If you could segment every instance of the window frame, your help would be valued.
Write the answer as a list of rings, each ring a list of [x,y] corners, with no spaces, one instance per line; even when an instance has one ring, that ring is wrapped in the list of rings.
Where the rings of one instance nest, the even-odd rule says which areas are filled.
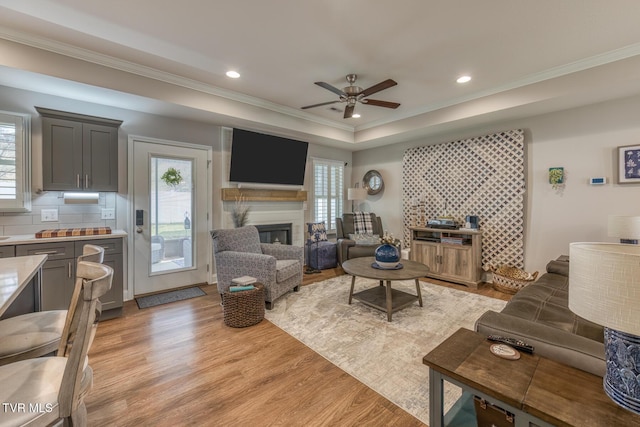
[[[23,114],[5,111],[0,110],[0,123],[13,124],[15,128],[15,169],[16,195],[14,199],[0,199],[0,212],[31,212],[31,116],[28,114]]]
[[[317,222],[326,221],[326,228],[328,233],[335,233],[337,226],[336,217],[342,216],[344,209],[345,168],[344,161],[320,158],[312,158],[312,198],[313,202],[312,213],[313,222]],[[319,195],[317,183],[318,175],[317,168],[321,166],[330,168],[326,173],[324,185],[327,194]],[[326,218],[324,213],[320,213],[318,207],[320,198],[326,199]],[[335,172],[337,170],[341,171],[339,173],[341,182],[334,184]],[[331,212],[336,213],[331,216]]]

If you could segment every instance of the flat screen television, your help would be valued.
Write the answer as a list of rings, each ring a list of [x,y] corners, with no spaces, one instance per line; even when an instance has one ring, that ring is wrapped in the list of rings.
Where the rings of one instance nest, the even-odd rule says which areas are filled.
[[[300,141],[253,132],[234,128],[233,131],[231,152],[230,181],[241,183],[254,183],[302,186],[304,182],[308,146],[308,142]]]

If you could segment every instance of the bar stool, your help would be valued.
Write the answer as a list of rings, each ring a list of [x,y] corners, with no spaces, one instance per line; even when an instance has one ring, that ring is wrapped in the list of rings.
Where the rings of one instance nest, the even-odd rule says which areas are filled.
[[[0,321],[0,366],[22,360],[48,355],[55,352],[60,356],[64,356],[67,351],[65,343],[61,343],[61,337],[69,332],[74,309],[80,296],[82,282],[81,278],[76,278],[76,281],[69,310],[53,310],[30,313],[6,319]],[[85,261],[103,263],[104,250],[101,246],[85,244],[83,248],[83,254],[78,257],[78,262]]]

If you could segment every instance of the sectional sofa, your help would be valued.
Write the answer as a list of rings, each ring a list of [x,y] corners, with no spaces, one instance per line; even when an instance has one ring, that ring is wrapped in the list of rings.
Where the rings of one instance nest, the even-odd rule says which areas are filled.
[[[605,356],[603,327],[579,317],[568,308],[569,270],[569,261],[567,257],[561,257],[548,263],[544,274],[535,282],[520,290],[507,304],[501,312],[487,311],[476,321],[475,330],[486,335],[497,335],[517,338],[534,346],[536,353],[600,376],[605,376]]]

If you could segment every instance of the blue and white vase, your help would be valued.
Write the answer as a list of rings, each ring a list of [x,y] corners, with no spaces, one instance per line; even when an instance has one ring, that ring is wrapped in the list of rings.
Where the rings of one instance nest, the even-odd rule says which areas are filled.
[[[386,269],[391,269],[396,268],[399,263],[400,259],[400,253],[399,249],[395,246],[390,244],[382,244],[376,248],[375,253],[375,258],[376,262],[381,268]]]

